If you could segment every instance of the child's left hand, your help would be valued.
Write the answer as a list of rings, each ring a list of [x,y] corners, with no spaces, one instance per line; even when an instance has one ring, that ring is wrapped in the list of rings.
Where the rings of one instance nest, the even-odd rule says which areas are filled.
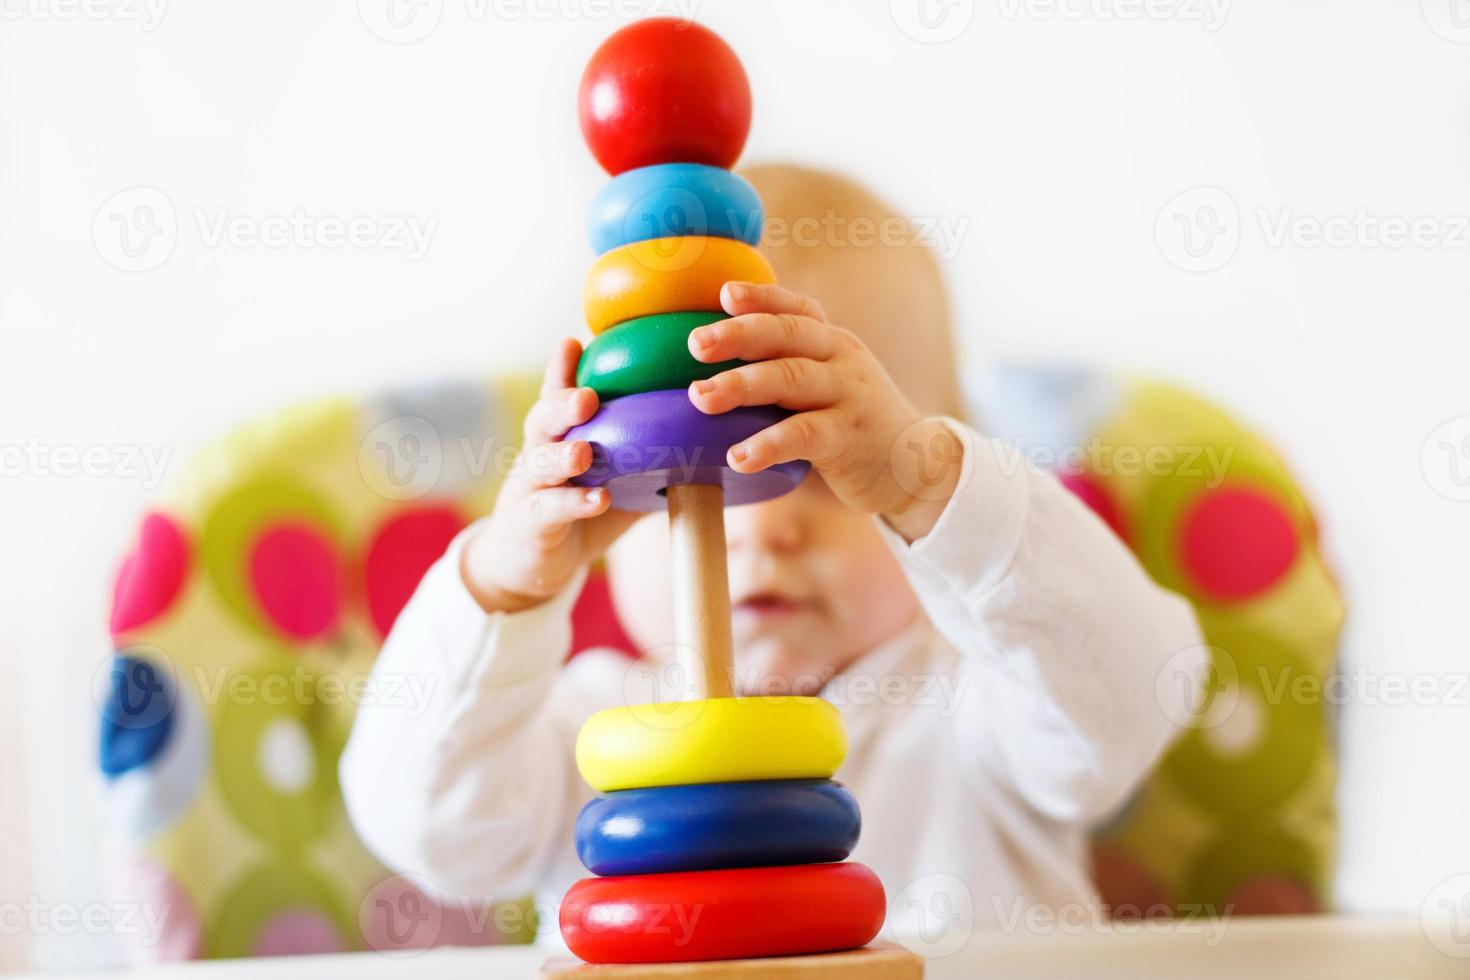
[[[739,406],[774,404],[796,413],[729,449],[726,462],[738,472],[751,473],[788,460],[807,459],[841,501],[859,511],[878,514],[911,542],[930,531],[958,481],[963,444],[938,418],[924,418],[905,398],[870,349],[852,332],[827,322],[824,311],[815,300],[772,285],[731,282],[722,287],[722,307],[732,318],[695,329],[689,336],[689,352],[702,363],[736,358],[753,362],[690,385],[689,398],[700,411],[715,415]]]

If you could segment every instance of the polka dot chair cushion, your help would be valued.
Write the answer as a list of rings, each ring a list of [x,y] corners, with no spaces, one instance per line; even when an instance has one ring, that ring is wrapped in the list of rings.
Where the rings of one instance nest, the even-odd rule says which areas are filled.
[[[1344,611],[1338,588],[1322,557],[1315,522],[1299,488],[1275,454],[1257,437],[1221,412],[1175,387],[1113,380],[1085,370],[1009,369],[1001,371],[983,391],[981,409],[989,427],[1041,465],[1048,466],[1131,548],[1154,579],[1192,602],[1211,654],[1203,679],[1162,672],[1157,684],[1186,684],[1203,692],[1180,719],[1186,730],[1128,805],[1094,839],[1095,878],[1104,899],[1118,915],[1183,915],[1207,909],[1238,914],[1312,912],[1327,908],[1335,844],[1333,722],[1318,692],[1332,672]]]
[[[120,897],[162,915],[163,935],[133,951],[139,961],[524,941],[535,931],[524,900],[485,904],[441,901],[420,880],[391,874],[368,855],[348,824],[335,779],[356,704],[366,697],[412,699],[412,691],[375,689],[367,681],[378,647],[422,575],[458,531],[493,502],[499,455],[513,450],[535,380],[514,377],[489,385],[453,385],[303,406],[242,429],[196,458],[174,494],[141,520],[134,548],[120,565],[112,606],[113,653],[98,673],[99,761],[112,827],[123,842],[116,878]],[[1118,914],[1157,914],[1203,904],[1243,912],[1310,911],[1326,906],[1335,831],[1330,724],[1320,705],[1280,697],[1281,677],[1323,678],[1331,668],[1343,611],[1302,496],[1273,453],[1225,415],[1175,388],[1114,382],[1089,372],[1011,370],[980,385],[985,426],[1049,466],[1135,551],[1154,578],[1193,602],[1212,652],[1211,670],[1183,737],[1120,815],[1096,835],[1095,866],[1101,893]],[[574,611],[574,649],[595,644],[631,649],[612,612],[605,583],[594,574]]]
[[[459,385],[308,405],[243,429],[193,460],[181,487],[140,522],[135,545],[118,572],[110,622],[114,653],[99,672],[97,697],[101,710],[99,761],[110,820],[124,847],[116,882],[122,897],[165,913],[163,938],[133,952],[142,961],[506,942],[530,937],[534,927],[526,903],[472,905],[436,899],[419,880],[391,875],[367,854],[346,820],[335,773],[356,706],[366,698],[398,699],[411,708],[412,688],[370,684],[369,675],[378,647],[422,575],[460,528],[490,507],[497,484],[497,453],[518,443],[519,421],[534,392],[534,383],[510,380],[492,385]]]

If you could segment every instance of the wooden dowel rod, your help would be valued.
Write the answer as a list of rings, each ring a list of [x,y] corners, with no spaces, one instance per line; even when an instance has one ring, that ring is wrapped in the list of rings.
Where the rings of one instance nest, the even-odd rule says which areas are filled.
[[[730,601],[723,516],[724,492],[719,485],[687,484],[668,486],[667,493],[672,558],[675,637],[681,662],[703,697],[718,698],[735,696]]]

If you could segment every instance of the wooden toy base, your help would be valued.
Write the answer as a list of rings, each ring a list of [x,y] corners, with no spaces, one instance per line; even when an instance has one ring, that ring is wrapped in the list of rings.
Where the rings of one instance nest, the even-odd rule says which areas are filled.
[[[704,980],[823,980],[828,977],[849,980],[919,980],[925,971],[922,958],[901,946],[885,942],[876,942],[860,949],[815,955],[682,963],[594,965],[569,958],[547,961],[538,975],[544,980]]]

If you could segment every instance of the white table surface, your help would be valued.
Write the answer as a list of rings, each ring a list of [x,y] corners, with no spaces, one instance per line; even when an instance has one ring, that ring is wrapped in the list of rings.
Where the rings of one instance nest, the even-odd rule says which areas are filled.
[[[1352,980],[1390,980],[1401,977],[1470,978],[1470,935],[1427,935],[1418,918],[1281,917],[1235,919],[1197,928],[1119,923],[1101,931],[1093,927],[1042,934],[975,933],[959,952],[927,960],[926,980],[973,980],[987,978],[1215,978],[1229,977]],[[153,968],[97,977],[155,977],[161,980],[279,980],[298,977],[308,980],[399,980],[420,977],[436,980],[495,980],[533,977],[547,954],[533,946],[481,949],[439,949],[408,956],[365,953],[328,956],[223,961]]]

